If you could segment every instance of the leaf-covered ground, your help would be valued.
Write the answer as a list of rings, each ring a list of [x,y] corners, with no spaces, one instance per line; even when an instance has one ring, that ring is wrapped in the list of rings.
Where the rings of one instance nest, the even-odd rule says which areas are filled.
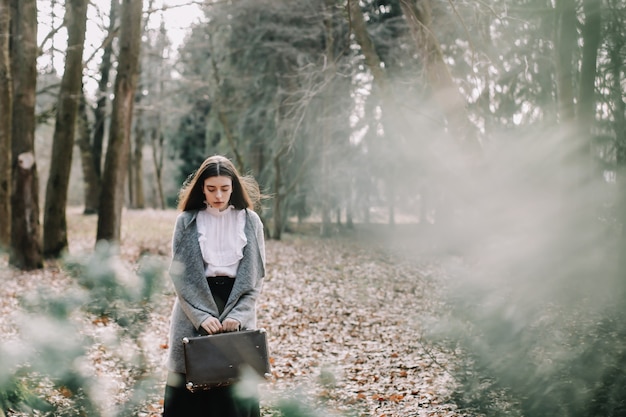
[[[352,231],[322,240],[313,233],[287,233],[281,241],[267,240],[267,274],[262,295],[258,305],[259,325],[268,331],[273,377],[260,388],[264,416],[278,415],[271,406],[294,400],[323,416],[461,416],[448,397],[455,384],[447,370],[454,365],[452,359],[422,339],[422,320],[439,314],[437,271],[433,264],[393,256],[370,242],[372,235]],[[6,257],[2,257],[0,297],[0,330],[5,340],[19,337],[18,325],[12,319],[20,308],[17,297],[42,286],[49,291],[63,292],[75,284],[53,261],[42,271],[21,272],[8,269]],[[171,235],[176,211],[125,211],[122,235],[122,259],[132,268],[142,254],[152,254],[168,261]],[[173,298],[172,286],[167,281],[163,293],[154,306],[142,340],[150,369],[162,380],[165,374],[163,366],[167,344],[168,320]],[[104,345],[91,347],[89,364],[118,403],[128,399],[132,379]],[[70,250],[72,254],[90,254],[94,244],[96,217],[81,216],[79,208],[68,210]],[[160,416],[162,386],[158,386],[144,401],[138,416]],[[101,320],[85,318],[83,332],[94,335],[105,334],[110,324]],[[64,401],[63,392],[47,392],[44,386],[40,389],[52,400],[60,403]]]

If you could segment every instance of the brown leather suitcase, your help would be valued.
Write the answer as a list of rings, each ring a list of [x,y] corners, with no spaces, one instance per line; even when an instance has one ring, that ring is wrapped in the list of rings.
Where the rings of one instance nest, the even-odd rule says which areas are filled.
[[[264,379],[270,376],[270,367],[266,332],[263,328],[258,330],[247,330],[203,336],[184,338],[183,342],[186,370],[186,388],[193,392],[232,384],[240,380],[242,373],[247,368],[251,369]]]

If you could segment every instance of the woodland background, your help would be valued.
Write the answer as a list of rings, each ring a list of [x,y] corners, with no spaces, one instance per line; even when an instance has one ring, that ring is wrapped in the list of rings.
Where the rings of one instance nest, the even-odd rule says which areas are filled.
[[[95,219],[92,251],[105,242],[127,252],[121,229],[126,210],[167,209],[175,205],[177,189],[208,154],[220,153],[230,156],[242,172],[255,176],[267,197],[258,210],[266,226],[268,240],[279,240],[311,223],[320,242],[374,226],[377,233],[351,236],[377,242],[404,259],[424,261],[441,268],[442,310],[418,330],[435,346],[459,356],[454,376],[459,407],[488,415],[567,416],[626,415],[626,338],[625,313],[626,255],[624,167],[626,163],[625,40],[626,1],[618,0],[494,0],[477,2],[426,0],[353,1],[315,0],[243,0],[194,2],[204,13],[177,50],[172,47],[162,17],[169,4],[155,0],[63,1],[0,0],[0,245],[6,249],[6,275],[44,271],[55,265],[90,289],[97,305],[124,285],[114,280],[102,280],[103,293],[71,259],[68,207],[79,207],[83,215]],[[3,362],[4,409],[20,405],[18,363]],[[50,375],[51,385],[90,395],[75,379],[71,386],[58,375]],[[96,313],[104,318],[117,315],[110,305]],[[152,287],[147,284],[142,305],[151,305]],[[85,38],[88,28],[103,34],[97,41]],[[63,316],[68,308],[56,303],[53,311]],[[136,312],[131,324],[146,319]],[[57,34],[66,34],[66,42],[60,45]]]

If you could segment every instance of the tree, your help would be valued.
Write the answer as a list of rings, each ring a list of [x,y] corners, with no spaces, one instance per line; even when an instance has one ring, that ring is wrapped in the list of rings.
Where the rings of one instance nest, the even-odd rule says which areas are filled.
[[[154,40],[154,45],[150,42],[149,52],[145,54],[146,62],[143,67],[142,76],[146,76],[149,87],[147,105],[149,112],[145,120],[148,139],[150,147],[155,176],[154,184],[156,197],[156,206],[164,210],[166,205],[163,184],[163,172],[165,151],[164,116],[164,99],[168,96],[164,86],[170,77],[166,77],[166,59],[169,55],[170,43],[165,28],[165,24],[162,20]]]
[[[161,132],[161,121],[159,115],[162,105],[162,82],[161,78],[164,64],[163,57],[167,45],[165,41],[167,37],[164,23],[162,20],[160,29],[156,32],[149,30],[148,24],[151,18],[153,7],[153,0],[147,6],[148,12],[145,18],[142,31],[148,41],[144,43],[141,53],[138,68],[139,75],[137,91],[135,95],[134,139],[131,143],[131,153],[129,167],[129,204],[131,208],[141,209],[145,208],[145,198],[144,183],[146,176],[143,162],[144,156],[143,152],[148,139],[151,144],[158,147],[158,140],[154,139],[155,132]],[[156,171],[156,187],[159,194],[159,205],[163,207],[164,201],[162,197],[161,170],[158,161],[153,160]],[[153,148],[153,159],[158,150]]]
[[[67,0],[65,21],[68,31],[68,41],[64,72],[61,83],[53,141],[52,158],[46,191],[44,216],[43,255],[55,258],[59,257],[68,246],[66,215],[67,197],[76,126],[77,115],[82,94],[82,62],[85,37],[87,13],[87,0]]]
[[[0,0],[0,249],[7,248],[10,246],[11,238],[11,164],[12,160],[11,143],[12,109],[12,86],[11,67],[9,59],[9,32],[11,13],[10,0]]]
[[[37,15],[36,0],[13,0],[11,4],[12,8],[10,45],[14,95],[12,129],[12,165],[11,232],[11,243],[10,264],[22,269],[34,269],[43,267],[39,213],[39,188],[37,168],[34,150],[35,116],[35,102],[37,75],[36,65],[37,55]]]
[[[104,240],[120,242],[122,210],[125,196],[125,183],[128,166],[130,147],[130,137],[135,89],[137,85],[137,72],[141,41],[142,0],[124,0],[121,12],[120,52],[115,87],[115,97],[113,102],[109,133],[109,138],[102,183],[98,214],[97,241]]]
[[[113,42],[118,35],[118,13],[120,6],[120,0],[111,0],[109,14],[109,23],[106,38],[103,43],[103,53],[100,65],[100,78],[98,84],[98,94],[96,106],[94,110],[94,119],[93,128],[90,128],[88,111],[90,107],[85,101],[79,109],[80,113],[80,121],[77,141],[81,154],[81,163],[83,171],[84,185],[84,214],[94,214],[98,211],[102,171],[102,154],[105,130],[105,123],[107,119],[106,109],[110,93],[109,80],[112,66]]]
[[[557,100],[558,98],[559,119],[564,125],[573,121],[575,116],[574,85],[575,72],[573,65],[577,38],[576,27],[577,23],[576,8],[574,0],[558,0],[556,3],[555,13],[556,29],[555,52],[557,55],[556,61]]]
[[[184,72],[195,102],[192,107],[206,120],[198,118],[194,126],[198,127],[197,141],[210,152],[223,152],[231,155],[240,169],[255,176],[265,192],[272,195],[274,202],[262,214],[273,221],[268,226],[273,238],[279,239],[295,206],[296,196],[305,190],[316,193],[310,201],[321,202],[326,196],[319,186],[322,133],[320,126],[325,125],[328,155],[332,155],[337,143],[349,143],[345,122],[353,106],[349,93],[353,69],[347,61],[354,54],[349,46],[348,26],[338,2],[317,0],[292,2],[244,1],[234,4],[217,4],[207,8],[207,19],[213,24],[196,28],[180,54],[188,72]],[[336,181],[338,177],[332,174],[331,180]],[[323,106],[324,101],[333,105]],[[299,197],[299,202],[307,201]]]
[[[97,171],[95,158],[93,154],[95,149],[91,146],[92,128],[88,113],[89,106],[85,97],[84,87],[81,92],[81,99],[79,105],[76,129],[76,142],[78,146],[80,154],[83,177],[84,201],[84,207],[83,214],[87,215],[97,213],[100,189],[100,178]]]
[[[466,111],[466,99],[461,95],[448,67],[445,62],[440,43],[436,38],[433,31],[432,12],[431,0],[416,1],[412,0],[400,0],[400,5],[415,40],[422,52],[422,58],[425,63],[425,69],[429,85],[432,90],[434,101],[442,110],[446,117],[451,134],[461,141],[475,147],[479,145],[476,129],[469,121]]]
[[[94,165],[99,179],[102,175],[102,155],[105,129],[106,113],[106,109],[109,93],[109,81],[112,67],[113,45],[113,41],[117,36],[119,30],[118,13],[120,9],[120,0],[111,0],[109,16],[109,25],[107,33],[107,38],[104,43],[103,55],[100,66],[100,79],[98,85],[98,94],[97,105],[95,110],[94,133],[92,144],[93,150]]]

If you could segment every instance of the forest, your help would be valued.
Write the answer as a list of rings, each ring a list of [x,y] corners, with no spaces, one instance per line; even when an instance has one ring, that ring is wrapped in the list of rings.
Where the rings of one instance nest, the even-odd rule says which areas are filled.
[[[343,415],[585,417],[626,416],[626,0],[0,0],[0,280],[3,284],[0,354],[0,415],[157,415],[159,385],[147,376],[158,368],[140,336],[152,314],[164,320],[162,293],[173,295],[162,273],[166,266],[179,189],[208,155],[222,154],[259,183],[264,198],[256,209],[263,222],[271,258],[266,317],[273,348],[290,341],[291,354],[275,352],[273,391],[318,371],[323,388],[307,393]],[[75,309],[90,326],[116,326],[118,343],[103,349],[121,366],[133,395],[117,397],[116,410],[104,409],[78,362],[91,361],[103,342],[92,327],[88,336],[56,351],[37,338],[18,355],[11,343],[33,331],[21,321],[56,322],[60,332],[74,333]],[[279,324],[294,316],[293,304],[275,305],[269,295],[291,300],[276,284],[304,293],[302,327],[329,322],[306,309],[337,296],[317,289],[316,270],[341,283],[345,302],[328,310],[364,331],[362,335],[305,331],[316,343],[333,347],[352,366],[320,361],[304,340],[291,340]],[[377,367],[365,380],[357,376],[376,355],[362,357],[346,346],[374,343],[389,360],[412,356],[392,370]],[[330,415],[316,404],[266,404],[264,416]],[[181,37],[173,37],[176,11],[197,15]],[[398,345],[372,331],[390,321]],[[416,388],[426,380],[444,387],[424,403],[429,388]],[[417,377],[422,365],[448,376]],[[143,286],[140,295],[127,288],[129,275]],[[137,356],[114,355],[128,343]],[[413,389],[396,382],[414,373]],[[395,377],[376,393],[385,372]],[[49,369],[55,361],[65,364],[67,373]],[[9,318],[5,311],[19,311],[21,318]],[[352,392],[345,381],[360,381]],[[43,290],[26,282],[40,280]],[[120,272],[117,255],[128,270]]]

